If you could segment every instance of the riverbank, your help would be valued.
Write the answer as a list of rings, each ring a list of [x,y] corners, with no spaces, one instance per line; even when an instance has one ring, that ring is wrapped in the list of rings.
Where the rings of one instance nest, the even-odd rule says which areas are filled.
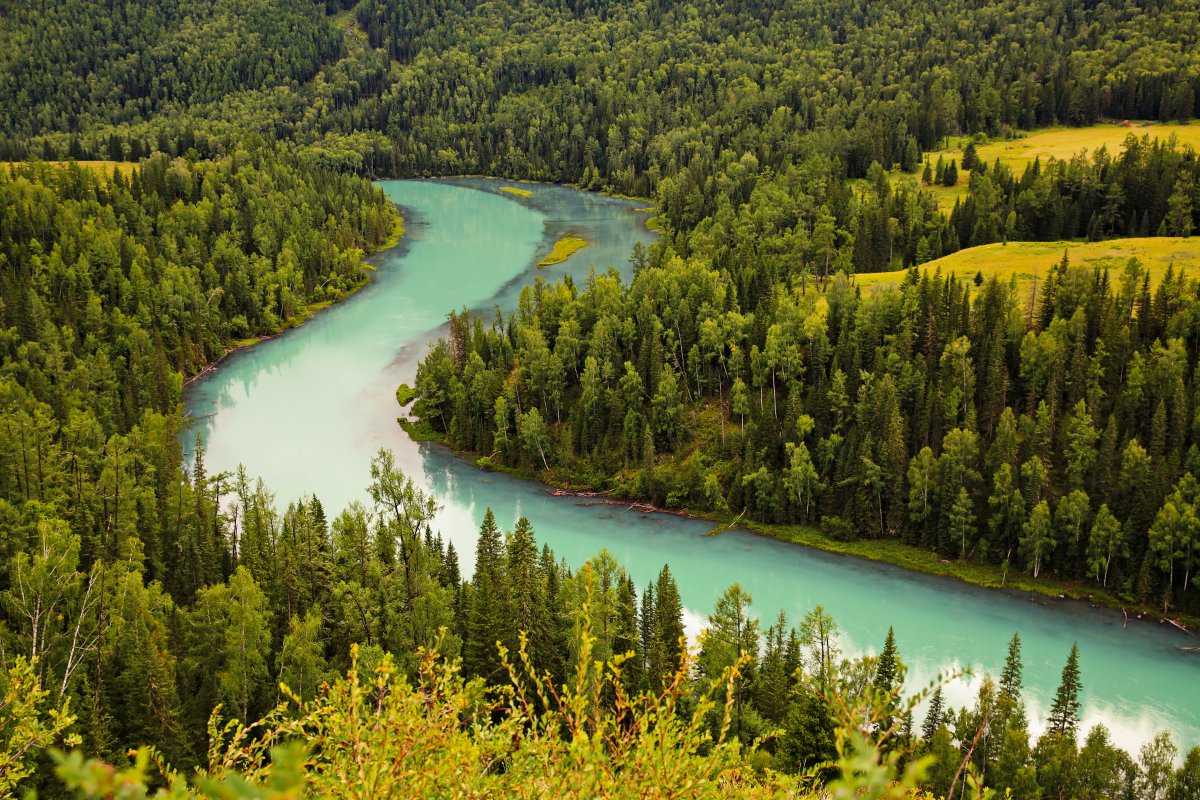
[[[279,332],[231,340],[228,347],[215,359],[198,372],[185,380],[182,385],[186,387],[199,380],[214,370],[235,353],[283,335],[307,322],[322,311],[346,300],[368,285],[376,268],[364,259],[360,266],[363,272],[360,279],[335,298],[331,298],[307,304],[300,312],[284,321]],[[369,256],[397,247],[405,232],[405,219],[398,208],[393,207],[395,212],[392,229],[387,238],[369,252]]]
[[[663,507],[597,490],[585,481],[573,481],[557,473],[548,474],[524,468],[499,464],[486,455],[456,450],[446,443],[445,437],[428,426],[401,416],[399,424],[414,441],[437,444],[478,468],[541,484],[552,495],[577,497],[587,503],[620,506],[646,513],[665,513],[713,523],[710,535],[719,535],[736,529],[792,544],[890,565],[914,572],[961,581],[984,589],[1025,593],[1049,600],[1078,602],[1122,612],[1128,620],[1157,620],[1160,624],[1172,626],[1192,636],[1200,637],[1200,617],[1185,615],[1165,616],[1152,606],[1126,602],[1103,588],[1075,581],[1032,576],[996,565],[944,559],[937,554],[893,539],[870,539],[846,541],[832,538],[815,526],[771,524],[746,519],[742,514],[718,514],[698,509]],[[406,385],[397,390],[398,401],[415,399],[415,392]]]

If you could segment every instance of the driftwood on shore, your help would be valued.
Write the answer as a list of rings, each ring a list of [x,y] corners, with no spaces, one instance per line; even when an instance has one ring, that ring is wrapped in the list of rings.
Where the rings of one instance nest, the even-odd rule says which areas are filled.
[[[260,336],[256,337],[252,341],[234,346],[229,348],[200,371],[183,382],[183,387],[187,387],[221,366],[228,357],[242,350],[247,349],[262,342],[270,340],[279,337],[283,333]]]
[[[699,519],[699,517],[684,511],[659,507],[652,504],[641,502],[620,500],[609,497],[600,492],[583,490],[547,489],[545,493],[557,497],[572,497],[591,501],[578,504],[586,507],[598,505],[621,506],[644,513],[661,513],[689,519]]]

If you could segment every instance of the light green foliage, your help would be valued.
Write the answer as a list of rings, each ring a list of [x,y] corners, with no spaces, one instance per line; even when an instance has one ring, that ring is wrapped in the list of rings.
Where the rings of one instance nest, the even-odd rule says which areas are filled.
[[[73,746],[79,743],[78,735],[68,733],[76,718],[70,713],[69,700],[63,699],[60,705],[46,707],[50,692],[42,687],[36,673],[35,664],[19,656],[0,681],[0,793],[13,796],[23,780],[33,773],[34,763],[40,752],[51,746]]]
[[[1052,521],[1048,503],[1044,499],[1033,508],[1024,527],[1024,533],[1020,542],[1022,554],[1031,566],[1033,577],[1037,577],[1043,564],[1047,559],[1055,544]]]
[[[223,702],[227,704],[227,712],[243,720],[249,719],[252,709],[262,707],[253,704],[268,674],[270,645],[270,611],[265,597],[248,571],[240,567],[230,579],[228,592],[214,596],[210,602],[221,604],[227,617],[222,646],[222,667],[217,675]]]
[[[289,628],[277,657],[277,671],[280,683],[286,686],[294,696],[302,701],[310,700],[315,696],[320,683],[329,676],[320,639],[322,619],[318,609],[311,609],[303,617],[293,616],[289,622]]]
[[[762,723],[746,702],[747,684],[745,672],[752,672],[757,668],[760,642],[760,626],[758,618],[750,615],[751,596],[735,583],[726,589],[716,602],[713,612],[708,617],[708,624],[701,642],[697,664],[703,677],[714,683],[722,683],[729,669],[740,664],[743,674],[731,681],[727,689],[732,691],[731,699],[733,706],[732,733],[738,740],[750,742],[754,740]]]
[[[630,797],[647,795],[692,798],[821,797],[919,798],[916,787],[929,761],[913,761],[897,780],[899,754],[880,755],[873,740],[856,729],[842,728],[837,736],[837,776],[823,794],[810,793],[775,773],[758,774],[750,765],[755,751],[727,738],[735,718],[735,685],[748,661],[745,655],[711,676],[710,689],[690,693],[691,657],[683,659],[661,693],[634,695],[625,688],[625,658],[596,659],[591,596],[587,592],[580,611],[579,658],[567,682],[557,687],[533,669],[524,636],[516,652],[503,651],[510,682],[494,693],[484,692],[481,682],[464,680],[455,664],[439,657],[436,650],[424,651],[414,684],[402,679],[388,657],[369,675],[356,664],[310,704],[283,705],[256,724],[209,728],[213,741],[206,770],[187,779],[164,765],[155,750],[143,748],[130,768],[120,772],[76,753],[58,757],[58,775],[86,797],[146,798],[157,773],[166,778],[162,798],[283,798],[297,795],[348,798],[384,796],[427,797]],[[837,700],[849,719],[872,718],[873,696]],[[714,717],[719,722],[712,733],[705,721]],[[742,605],[732,588],[731,608]],[[463,717],[474,717],[473,725],[461,725]]]

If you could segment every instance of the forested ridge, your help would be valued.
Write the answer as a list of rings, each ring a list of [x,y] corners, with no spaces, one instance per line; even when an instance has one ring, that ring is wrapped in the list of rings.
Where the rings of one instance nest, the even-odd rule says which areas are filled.
[[[235,774],[272,791],[346,793],[363,780],[367,752],[381,792],[580,796],[673,788],[681,795],[832,794],[985,796],[983,784],[1024,797],[1192,798],[1200,781],[1200,757],[1159,736],[1133,756],[1115,748],[1104,729],[1079,730],[1080,655],[1072,650],[1047,720],[1025,712],[1018,638],[1000,680],[982,680],[974,706],[957,710],[905,679],[900,647],[890,634],[878,655],[842,657],[834,622],[818,607],[801,620],[752,620],[749,593],[734,585],[718,600],[694,653],[684,653],[682,607],[668,567],[642,588],[607,553],[571,566],[537,544],[527,520],[504,533],[488,514],[469,578],[430,521],[435,505],[381,453],[372,467],[371,503],[326,511],[317,497],[279,498],[245,472],[208,474],[202,449],[186,475],[180,445],[182,383],[238,344],[278,332],[363,284],[362,257],[394,233],[395,213],[365,177],[479,173],[566,183],[653,199],[664,231],[624,287],[613,274],[530,286],[513,316],[486,322],[459,314],[419,370],[414,411],[450,444],[497,464],[649,501],[774,524],[820,526],[828,536],[905,542],[948,560],[1083,582],[1111,600],[1199,614],[1197,281],[1174,272],[1155,280],[1138,264],[1103,272],[1047,263],[1033,289],[1000,282],[963,283],[913,269],[898,290],[859,293],[853,274],[908,268],[983,242],[1192,234],[1200,217],[1200,164],[1193,151],[1138,128],[1122,148],[1011,169],[978,160],[972,143],[1050,124],[1083,125],[1104,119],[1191,120],[1200,90],[1197,8],[1184,0],[816,3],[382,0],[107,3],[94,0],[0,3],[0,157],[15,161],[108,159],[106,168],[19,163],[0,167],[0,652],[0,791],[136,796],[170,785],[174,795],[257,796]],[[926,189],[963,180],[969,192],[948,214]],[[124,769],[49,756],[47,745],[74,747]],[[952,138],[964,148],[947,163],[927,158]]]
[[[340,52],[340,36],[326,18],[325,3],[255,0],[230,4],[215,4],[193,0],[156,0],[131,4],[99,0],[6,2],[0,7],[6,20],[0,30],[0,130],[23,135],[46,132],[87,130],[100,122],[125,122],[147,118],[173,107],[183,109],[220,98],[234,92],[308,80],[321,64]]]
[[[818,160],[763,176],[747,154],[715,183],[713,213],[694,220],[689,202],[664,188],[660,197],[668,234],[653,248],[633,254],[636,274],[627,287],[608,274],[528,288],[515,315],[491,322],[453,317],[450,339],[430,353],[416,379],[416,415],[458,449],[478,452],[492,462],[662,505],[778,523],[818,524],[834,538],[893,538],[951,557],[1088,582],[1124,603],[1159,603],[1163,612],[1197,613],[1199,598],[1190,578],[1200,563],[1200,527],[1190,521],[1196,503],[1195,280],[1172,270],[1157,284],[1135,259],[1114,271],[1071,268],[1068,244],[1059,263],[1048,262],[1030,288],[999,280],[964,282],[912,268],[899,290],[860,293],[846,275],[925,263],[966,243],[1143,233],[1190,235],[1199,209],[1196,152],[1130,136],[1122,153],[1031,164],[1018,179],[1002,166],[970,162],[972,193],[945,218],[927,195],[894,189],[878,163],[857,194]]]

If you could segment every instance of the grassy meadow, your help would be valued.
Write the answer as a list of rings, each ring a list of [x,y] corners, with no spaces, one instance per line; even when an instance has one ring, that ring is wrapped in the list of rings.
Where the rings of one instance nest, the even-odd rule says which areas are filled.
[[[1175,137],[1179,144],[1200,149],[1200,124],[1166,124],[1154,122],[1130,122],[1117,124],[1101,124],[1084,127],[1059,127],[1043,129],[1012,139],[1003,139],[976,143],[979,158],[990,165],[998,159],[1018,176],[1037,158],[1044,164],[1049,159],[1066,160],[1081,152],[1093,153],[1103,147],[1113,154],[1119,153],[1127,136],[1131,134],[1164,140]],[[959,178],[956,186],[948,187],[938,185],[922,186],[936,196],[940,208],[947,212],[952,209],[956,200],[966,194],[970,173],[961,169],[963,149],[969,141],[968,137],[954,137],[947,144],[947,149],[927,153],[926,157],[934,165],[940,156],[947,164],[952,158],[959,163]],[[890,173],[894,185],[921,183],[920,172],[909,174],[897,170]]]
[[[110,176],[114,167],[123,175],[128,176],[138,165],[132,162],[121,162],[106,160],[84,160],[73,162],[80,167],[100,172]],[[34,162],[14,161],[0,162],[0,168],[9,169],[14,166],[23,166]],[[69,161],[49,161],[44,163],[53,166],[64,166],[73,163]]]
[[[1152,284],[1156,284],[1170,266],[1191,275],[1200,275],[1200,235],[1185,238],[1167,237],[1128,238],[1094,242],[1026,242],[994,243],[965,249],[923,265],[922,269],[931,271],[940,269],[943,275],[953,274],[963,280],[971,280],[980,272],[985,279],[995,276],[1003,281],[1016,277],[1019,286],[1029,289],[1035,276],[1044,277],[1050,268],[1059,261],[1066,249],[1072,265],[1106,268],[1117,274],[1131,257],[1136,257],[1149,272]],[[855,283],[867,291],[880,287],[898,286],[904,278],[905,271],[866,273],[853,276]]]
[[[572,234],[566,234],[558,239],[554,244],[550,253],[538,262],[538,266],[544,267],[551,266],[564,262],[573,254],[587,245],[587,240]]]

